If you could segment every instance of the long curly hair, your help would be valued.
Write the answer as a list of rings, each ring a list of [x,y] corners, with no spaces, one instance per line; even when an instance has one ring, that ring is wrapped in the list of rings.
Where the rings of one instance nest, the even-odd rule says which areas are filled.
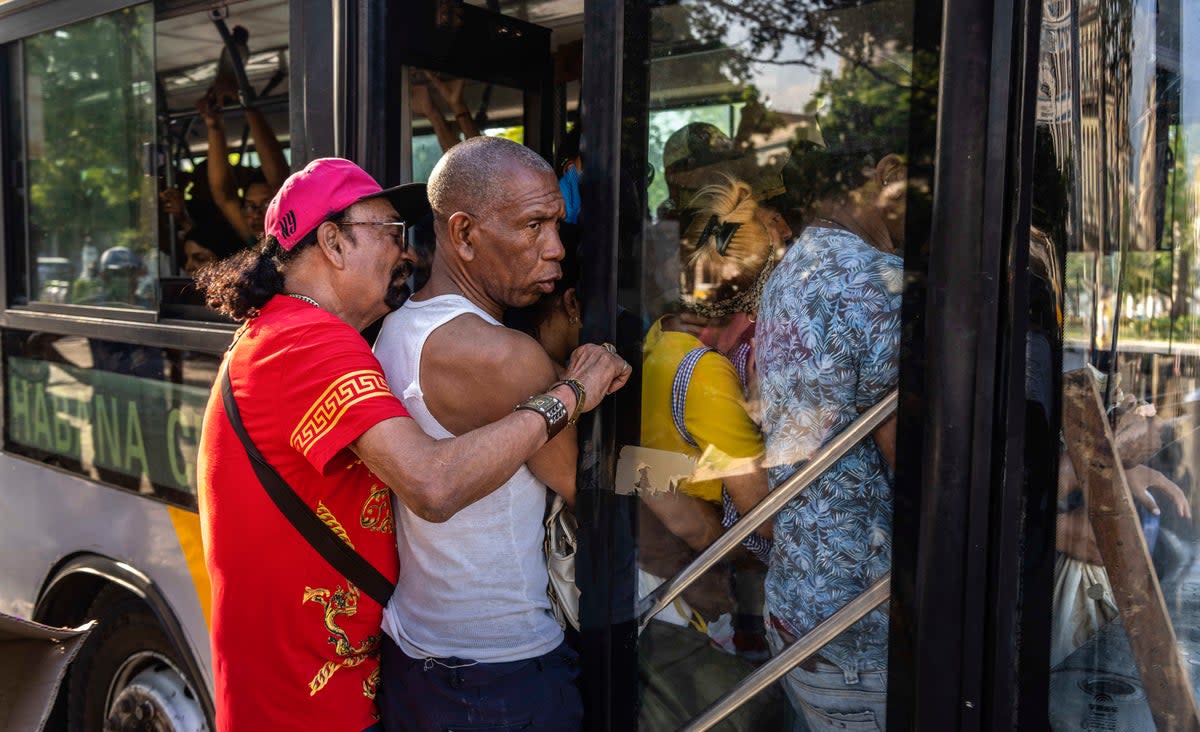
[[[275,295],[284,291],[284,276],[282,271],[288,262],[292,261],[305,249],[316,244],[315,229],[290,250],[284,250],[273,236],[266,236],[256,245],[205,266],[196,273],[196,287],[205,294],[206,305],[211,309],[237,321],[243,321],[256,316],[261,308]]]

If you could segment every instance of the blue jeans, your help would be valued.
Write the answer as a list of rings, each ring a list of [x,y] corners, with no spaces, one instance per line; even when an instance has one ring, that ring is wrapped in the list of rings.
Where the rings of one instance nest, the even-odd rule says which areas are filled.
[[[830,730],[849,732],[881,732],[886,729],[887,671],[859,671],[857,684],[847,684],[844,672],[836,666],[817,659],[809,665],[810,670],[796,666],[781,680],[785,691],[797,715],[803,722],[798,721],[796,732]],[[767,640],[773,656],[780,654],[788,644],[769,620],[769,615],[764,611]]]
[[[575,684],[579,674],[578,654],[564,643],[544,656],[505,663],[481,663],[459,658],[411,659],[385,635],[381,661],[382,684],[377,700],[386,732],[516,732],[520,730],[544,730],[548,732],[578,732],[582,726],[582,699]]]

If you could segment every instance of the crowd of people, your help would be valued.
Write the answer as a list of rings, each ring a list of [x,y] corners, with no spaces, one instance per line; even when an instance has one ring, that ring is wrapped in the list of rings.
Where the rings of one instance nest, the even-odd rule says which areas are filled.
[[[429,74],[414,90],[413,111],[428,119],[444,152],[427,182],[385,189],[349,160],[319,158],[291,175],[261,113],[246,111],[263,167],[247,175],[228,166],[219,89],[201,101],[210,150],[204,176],[188,197],[166,190],[162,205],[180,224],[184,268],[216,311],[241,323],[205,412],[198,469],[201,516],[213,595],[212,637],[218,728],[317,726],[394,730],[486,728],[580,729],[583,718],[578,656],[548,597],[542,523],[553,494],[573,506],[578,455],[574,422],[612,392],[621,403],[620,443],[689,460],[690,474],[668,484],[640,485],[638,590],[645,595],[699,554],[863,411],[895,388],[906,175],[901,140],[871,146],[830,126],[824,147],[767,165],[745,141],[704,123],[690,123],[670,137],[662,153],[669,198],[653,218],[670,233],[651,237],[645,261],[671,262],[646,297],[653,313],[618,312],[618,344],[580,344],[587,293],[580,287],[580,186],[585,177],[577,124],[554,167],[528,147],[480,134],[464,103],[462,82]],[[641,724],[647,729],[674,729],[775,653],[802,637],[890,569],[895,424],[889,420],[645,627],[641,641]],[[782,685],[730,718],[738,729],[813,729],[855,718],[885,726],[887,615],[878,608],[788,674]],[[328,561],[257,486],[256,459],[271,467],[327,529],[395,588],[384,598]],[[373,347],[360,334],[379,320]]]
[[[579,456],[575,422],[610,395],[618,402],[617,441],[632,452],[638,482],[615,488],[638,495],[636,590],[644,598],[694,560],[867,410],[897,388],[907,199],[906,121],[824,118],[816,140],[792,140],[786,156],[765,156],[742,131],[691,121],[665,139],[659,162],[668,196],[652,211],[621,184],[620,238],[641,224],[640,311],[618,310],[614,345],[581,341],[588,298],[580,265],[586,176],[581,124],[562,130],[554,164],[514,141],[484,135],[466,100],[466,80],[416,70],[408,103],[443,151],[428,180],[386,189],[350,160],[320,157],[294,173],[266,116],[225,76],[195,103],[206,133],[207,157],[160,194],[161,211],[172,222],[176,275],[193,279],[212,310],[239,323],[205,413],[196,474],[206,562],[212,583],[212,653],[218,730],[328,727],[353,730],[582,729],[585,714],[572,627],[557,620],[548,590],[544,524],[554,497],[574,507]],[[639,729],[679,729],[766,660],[802,639],[891,571],[896,422],[892,416],[854,446],[643,627],[639,639]],[[886,729],[889,612],[882,605],[868,612],[727,719],[736,730]],[[1078,649],[1118,612],[1074,468],[1065,453],[1060,463],[1054,664]],[[1152,409],[1118,397],[1115,434],[1128,484],[1148,526],[1166,505],[1187,521],[1192,513],[1185,491],[1150,463],[1163,446]],[[68,297],[76,304],[154,308],[159,267],[127,245],[96,250],[90,243]],[[89,339],[93,368],[161,382],[171,365],[169,350]],[[263,485],[271,470],[330,534],[335,550],[313,543]],[[231,164],[225,111],[239,106],[259,165]],[[340,549],[366,563],[370,586],[328,558]],[[101,478],[137,489],[142,478],[98,462]],[[31,340],[41,358],[66,363],[49,336]],[[142,414],[165,413],[160,396],[142,394]],[[146,463],[161,463],[171,446],[162,445]],[[146,464],[151,480],[167,468]]]

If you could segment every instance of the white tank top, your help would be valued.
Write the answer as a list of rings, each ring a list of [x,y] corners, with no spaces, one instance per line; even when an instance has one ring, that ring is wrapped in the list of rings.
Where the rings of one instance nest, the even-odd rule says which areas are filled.
[[[398,586],[384,612],[383,629],[410,658],[457,657],[492,663],[527,659],[545,654],[561,644],[564,634],[551,614],[546,592],[547,574],[542,547],[547,488],[523,465],[503,486],[441,523],[426,522],[394,499],[400,567]],[[390,386],[422,429],[437,440],[454,436],[429,413],[420,384],[420,359],[426,340],[435,329],[461,315],[473,314],[498,327],[500,323],[460,295],[445,295],[418,302],[411,301],[385,318],[374,349]]]

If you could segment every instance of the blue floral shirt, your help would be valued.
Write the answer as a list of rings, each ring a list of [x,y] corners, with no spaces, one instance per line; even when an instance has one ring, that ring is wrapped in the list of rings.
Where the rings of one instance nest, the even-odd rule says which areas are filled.
[[[813,453],[896,386],[902,277],[902,259],[873,248],[851,232],[809,226],[793,244],[765,286],[758,317],[756,355],[761,391],[768,474],[772,491],[790,477]],[[862,440],[777,515],[766,585],[767,609],[799,638],[837,611],[890,569],[892,550],[892,474],[871,437]],[[887,606],[873,611],[824,647],[819,653],[842,668],[851,684],[860,672],[887,668]]]

